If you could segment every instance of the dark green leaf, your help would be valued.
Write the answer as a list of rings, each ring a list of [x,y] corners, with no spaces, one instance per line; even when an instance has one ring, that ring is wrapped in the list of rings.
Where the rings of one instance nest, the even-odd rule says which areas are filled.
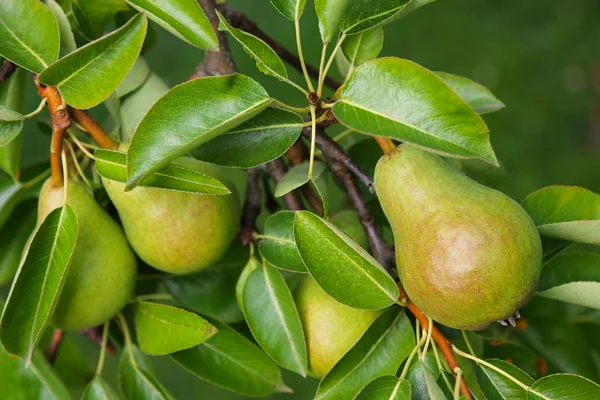
[[[54,0],[43,0],[44,4],[51,10],[55,17],[57,21],[60,33],[60,54],[65,55],[70,53],[76,50],[77,46],[72,29],[67,16],[59,4]]]
[[[203,49],[214,50],[218,49],[218,44],[216,35],[208,19],[196,0],[125,0],[134,8],[147,14],[149,18],[179,38],[199,48]]]
[[[355,34],[363,31],[378,25],[393,17],[397,13],[405,7],[409,0],[353,0],[348,8],[340,25],[341,31],[346,34]]]
[[[78,233],[78,220],[70,206],[65,205],[51,212],[46,218],[37,231],[13,282],[0,324],[0,337],[7,351],[22,357],[29,363],[43,332],[47,326],[57,304],[67,276]]]
[[[306,1],[307,0],[271,0],[271,3],[282,15],[291,20],[300,19],[303,13]]]
[[[76,108],[85,109],[93,107],[105,100],[115,91],[131,69],[141,50],[147,27],[147,20],[145,16],[139,14],[118,30],[73,52],[50,66],[39,76],[40,81],[45,84],[58,87],[65,102]]]
[[[463,158],[476,157],[495,165],[499,165],[490,144],[488,128],[478,114],[434,73],[410,61],[391,57],[387,57],[364,63],[351,74],[343,87],[340,100],[333,107],[334,114],[343,124],[350,128],[366,134],[384,136],[416,144],[443,155]]]
[[[273,160],[284,154],[299,137],[303,124],[302,118],[297,114],[280,109],[272,108],[267,108],[255,117],[249,120],[226,133],[211,140],[191,152],[193,156],[201,160],[225,166],[241,168],[251,168]]]
[[[24,119],[23,115],[19,113],[2,106],[0,106],[0,148],[6,145],[9,143],[19,135],[23,128],[23,123]]]
[[[298,211],[295,218],[294,229],[296,244],[301,257],[307,269],[320,286],[331,296],[340,302],[355,308],[370,309],[380,309],[388,307],[398,299],[399,294],[397,286],[393,280],[372,256],[336,227],[308,211]]]
[[[60,37],[58,24],[52,12],[38,0],[1,0],[0,5],[0,55],[20,66],[35,73],[40,73],[50,64],[56,61],[59,55]]]
[[[289,392],[282,380],[280,372],[276,365],[255,345],[227,325],[218,322],[214,323],[219,332],[209,340],[193,348],[172,354],[171,357],[181,366],[198,377],[208,382],[245,396],[262,397],[276,391]]]
[[[35,226],[37,217],[37,202],[33,200],[29,200],[18,205],[10,217],[5,224],[0,230],[0,237],[4,239],[0,241],[0,286],[11,281],[18,268],[23,251],[23,249]]]
[[[132,189],[145,177],[159,170],[173,160],[187,153],[196,147],[224,133],[251,118],[267,107],[271,100],[263,87],[250,78],[239,74],[203,78],[187,82],[172,89],[154,105],[139,125],[131,142],[128,153],[128,188]]]
[[[528,397],[525,389],[495,370],[485,365],[478,364],[476,371],[477,380],[482,391],[488,400],[516,400],[520,399],[524,400]],[[527,386],[533,385],[533,379],[519,368],[502,360],[492,359],[487,359],[486,362],[503,371]]]
[[[447,400],[442,390],[436,381],[436,375],[427,365],[424,361],[418,360],[410,369],[406,379],[411,383],[412,393],[412,400]]]
[[[339,29],[339,25],[345,14],[348,7],[352,2],[352,0],[315,0],[315,7],[319,23],[319,27],[321,35],[322,41],[326,43],[330,42],[335,36]]]
[[[143,179],[138,186],[147,187],[190,193],[218,195],[226,195],[232,193],[224,184],[213,178],[190,169],[174,164],[169,164],[157,172]],[[96,164],[96,170],[102,177],[120,182],[126,182],[126,154],[118,151],[106,150],[95,150]]]
[[[600,309],[600,254],[590,253],[568,253],[556,256],[545,265],[537,287],[537,294],[541,296],[593,308]]]
[[[409,381],[403,379],[401,380],[395,376],[383,376],[376,379],[367,385],[359,394],[356,398],[356,400],[406,400],[411,398],[411,387]]]
[[[21,69],[17,69],[9,80],[4,82],[0,82],[0,104],[12,110],[23,113],[24,102],[26,90],[25,87],[27,74],[25,70]],[[23,134],[19,135],[6,145],[0,148],[0,168],[10,175],[15,181],[20,167]]]
[[[150,70],[148,65],[145,60],[140,56],[135,62],[132,68],[129,72],[125,78],[117,88],[112,94],[112,96],[117,98],[121,98],[133,92],[141,87],[145,83],[148,78],[150,74]],[[165,92],[167,91],[165,88]]]
[[[14,182],[8,179],[0,179],[0,228],[2,228],[4,224],[8,219],[12,213],[15,207],[21,199],[21,194],[23,189],[22,184],[18,182]]]
[[[118,380],[121,391],[127,400],[172,400],[173,398],[170,393],[166,390],[154,376],[150,370],[149,366],[143,355],[136,346],[132,345],[123,349],[120,357],[118,369]]]
[[[105,27],[115,16],[119,12],[127,10],[127,4],[122,0],[71,0],[70,2],[74,18],[81,33],[87,40],[93,40],[103,35]]]
[[[264,228],[264,233],[259,244],[259,251],[264,260],[276,268],[298,272],[307,272],[298,252],[294,238],[294,223],[295,213],[291,211],[281,211],[272,215],[266,220]]]
[[[321,381],[315,399],[352,399],[370,382],[378,377],[395,374],[404,359],[408,356],[415,345],[414,335],[411,324],[401,308],[394,307],[383,312],[373,323],[360,339],[342,358]]]
[[[344,55],[347,60],[353,67],[357,67],[365,62],[377,57],[383,46],[383,29],[380,25],[355,35],[352,35],[345,39],[342,45],[342,50]]]
[[[594,244],[600,244],[600,195],[580,187],[568,186],[549,186],[530,194],[523,202],[523,206],[535,222],[541,235],[579,242]]]
[[[534,383],[527,395],[527,400],[536,400],[540,399],[545,400],[565,399],[574,400],[595,400],[600,398],[600,386],[596,383],[580,376],[569,374],[556,374],[542,378]]]
[[[280,197],[302,186],[311,180],[308,176],[309,166],[309,162],[304,162],[295,166],[288,171],[278,183],[275,189],[274,196],[276,197]],[[326,164],[317,161],[314,162],[312,179],[314,181],[319,179],[326,169]]]
[[[99,376],[96,376],[86,387],[82,395],[81,400],[116,400],[120,399],[119,395]]]
[[[243,310],[249,327],[254,337],[262,348],[276,363],[289,370],[296,372],[302,376],[306,376],[307,368],[307,352],[304,334],[299,315],[290,291],[282,275],[277,269],[263,265],[251,272],[244,286],[243,293]]]
[[[474,81],[464,77],[444,72],[435,72],[441,78],[462,98],[476,111],[480,114],[484,114],[498,111],[506,106],[498,99],[485,87]]]

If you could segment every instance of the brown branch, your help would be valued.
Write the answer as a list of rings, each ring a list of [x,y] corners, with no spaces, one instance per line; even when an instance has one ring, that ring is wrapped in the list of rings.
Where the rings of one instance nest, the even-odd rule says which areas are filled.
[[[118,146],[113,140],[95,120],[88,114],[84,111],[73,108],[69,106],[69,110],[71,117],[81,125],[87,132],[102,148],[106,149],[115,150]]]
[[[442,352],[452,372],[456,377],[455,368],[461,368],[452,350],[452,344],[435,325],[432,324],[431,329],[431,335]],[[429,330],[429,319],[410,299],[400,283],[397,284],[400,292],[399,302],[404,304],[405,303],[407,307],[419,322],[425,330]],[[460,383],[460,387],[461,393],[467,397],[467,399],[472,399],[472,396],[466,382],[463,377]]]
[[[65,331],[59,329],[55,329],[48,348],[46,353],[46,357],[49,363],[53,364],[56,359],[59,347],[64,337]]]
[[[263,40],[284,60],[300,72],[302,72],[301,64],[299,59],[296,55],[285,48],[279,43],[265,33],[251,20],[242,12],[225,4],[218,5],[218,10],[232,26],[252,34]],[[342,83],[330,77],[325,77],[324,83],[335,91]],[[319,70],[312,66],[306,65],[309,75],[315,79],[319,78]]]
[[[281,157],[270,162],[266,164],[267,171],[270,175],[275,183],[276,184],[280,181],[287,171],[287,168]],[[295,190],[284,195],[283,198],[284,202],[289,210],[297,211],[303,209],[302,203]]]
[[[0,82],[4,82],[5,81],[17,70],[17,66],[15,64],[8,60],[4,60],[1,65],[0,68]]]
[[[244,203],[241,222],[240,241],[244,246],[248,246],[252,242],[256,242],[255,233],[257,232],[256,221],[260,213],[261,209],[262,192],[260,187],[261,171],[258,167],[248,169],[247,174],[248,185],[245,202]]]
[[[103,338],[103,325],[91,328],[84,329],[84,330],[78,332],[82,335],[87,338],[99,347],[101,347]],[[111,344],[109,339],[107,342],[106,350],[108,354],[115,355],[116,353],[116,348]]]

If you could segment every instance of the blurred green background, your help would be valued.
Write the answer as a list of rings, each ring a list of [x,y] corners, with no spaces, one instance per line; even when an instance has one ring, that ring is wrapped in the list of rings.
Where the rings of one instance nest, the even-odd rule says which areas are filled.
[[[520,202],[529,192],[550,184],[579,185],[600,193],[600,44],[600,2],[591,0],[503,1],[459,0],[439,0],[419,10],[408,17],[385,27],[385,44],[381,55],[392,55],[410,59],[430,69],[444,71],[469,77],[490,88],[506,105],[506,109],[484,117],[491,130],[491,141],[499,159],[507,170],[507,177],[500,189]],[[171,85],[179,84],[190,75],[204,55],[153,24],[158,43],[145,55],[152,68]],[[158,377],[177,399],[236,399],[240,397],[199,381],[164,357],[155,359]],[[227,3],[242,10],[268,34],[274,37],[290,50],[296,49],[292,23],[279,15],[267,0],[232,0]],[[262,83],[271,95],[294,105],[301,105],[301,99],[296,90],[258,72],[253,62],[236,43],[231,43],[238,69]],[[320,58],[321,44],[315,14],[309,0],[302,21],[302,37],[306,59],[316,66]],[[39,132],[34,122],[27,121],[23,163],[32,165],[48,157],[49,138]],[[316,381],[284,373],[285,380],[295,389],[295,394],[277,395],[271,399],[310,399],[314,393]],[[80,336],[70,334],[69,338],[83,349],[90,374],[95,367],[97,350]],[[74,381],[85,372],[81,367],[58,361],[62,375]],[[32,86],[27,101],[27,110],[34,110],[39,101]],[[116,361],[111,357],[106,373],[116,375]],[[290,77],[302,84],[303,78],[290,67]],[[73,345],[72,352],[80,352]],[[334,66],[333,73],[340,78]]]

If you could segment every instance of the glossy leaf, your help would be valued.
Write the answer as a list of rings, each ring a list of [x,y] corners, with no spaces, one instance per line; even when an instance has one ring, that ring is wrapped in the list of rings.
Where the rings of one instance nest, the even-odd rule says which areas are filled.
[[[10,60],[14,63],[34,73],[40,73],[50,64],[56,61],[59,55],[60,37],[58,24],[52,12],[38,0],[1,0],[0,5],[0,55]]]
[[[122,0],[70,0],[72,12],[80,32],[87,40],[93,40],[98,38],[103,35],[106,25],[114,18],[117,13],[127,10],[127,4]]]
[[[394,307],[385,311],[377,318],[360,339],[342,358],[321,381],[315,397],[316,400],[327,399],[352,399],[370,382],[379,377],[395,374],[404,359],[409,355],[415,344],[412,325],[400,307]]]
[[[505,107],[503,103],[491,93],[491,91],[484,86],[474,81],[464,77],[444,72],[434,72],[476,111],[480,114],[485,114],[497,111]]]
[[[516,400],[521,399],[525,400],[527,397],[527,391],[523,388],[497,371],[485,365],[477,364],[476,371],[477,381],[486,398],[492,400]],[[496,367],[528,386],[533,385],[533,379],[523,371],[517,367],[505,361],[494,359],[488,359],[485,361]]]
[[[261,268],[261,265],[257,259],[252,254],[251,256],[241,273],[236,284],[235,291],[236,299],[239,306],[243,312],[244,306],[243,295],[245,286],[249,276],[252,272],[258,268]]]
[[[218,195],[226,195],[231,193],[229,189],[224,184],[213,178],[175,164],[170,164],[153,174],[145,178],[140,182],[139,186],[191,193]],[[126,182],[127,174],[126,165],[127,154],[122,152],[109,150],[95,150],[96,164],[96,170],[102,177],[120,182]]]
[[[412,400],[447,400],[441,388],[437,383],[435,374],[423,360],[417,360],[410,368],[406,379],[410,382],[412,390]]]
[[[494,165],[498,165],[496,158],[489,141],[489,131],[481,117],[440,78],[432,72],[410,61],[391,57],[366,62],[352,73],[343,87],[340,100],[333,107],[334,115],[347,127],[366,134],[384,136],[416,144],[443,155],[464,158],[476,157]]]
[[[224,166],[242,168],[251,168],[273,160],[284,154],[298,138],[303,126],[303,120],[299,115],[285,110],[273,108],[267,108],[256,116],[224,134],[215,138],[193,150],[192,154],[195,158]]]
[[[0,147],[7,145],[10,142],[22,131],[24,118],[22,114],[19,113],[2,106],[0,106]]]
[[[265,221],[264,232],[259,243],[258,248],[262,258],[271,265],[280,269],[298,272],[306,272],[306,268],[298,252],[294,238],[294,223],[295,213],[291,211],[281,211],[272,215]]]
[[[51,212],[46,218],[37,231],[13,282],[0,323],[0,337],[7,351],[25,358],[29,363],[44,330],[47,326],[57,304],[67,276],[78,233],[78,223],[77,218],[70,206],[66,205]]]
[[[290,169],[277,184],[274,194],[275,197],[280,197],[302,186],[310,181],[308,176],[309,166],[309,162],[304,162],[297,165]],[[326,169],[326,164],[316,161],[313,167],[313,174],[312,179],[313,181],[319,179]]]
[[[377,26],[358,34],[347,37],[342,44],[342,50],[345,57],[350,64],[355,67],[360,65],[367,61],[377,57],[383,46],[383,30],[381,26]]]
[[[399,291],[394,281],[374,258],[339,229],[315,215],[306,211],[300,211],[295,214],[294,231],[296,244],[301,257],[308,271],[319,285],[331,296],[340,302],[352,307],[366,309],[382,309],[390,306],[398,299]]]
[[[541,296],[593,308],[600,309],[600,254],[590,253],[567,253],[558,255],[552,259],[545,265],[540,278],[537,289],[537,294]]]
[[[65,55],[70,53],[76,50],[77,46],[73,32],[67,16],[64,11],[58,3],[54,0],[43,0],[44,4],[51,10],[55,17],[57,21],[59,29],[60,35],[60,54]]]
[[[578,242],[594,244],[600,244],[600,195],[580,187],[568,186],[550,186],[539,190],[527,196],[522,205],[536,224],[541,235]]]
[[[306,1],[307,0],[271,0],[271,3],[282,15],[291,20],[300,19],[303,13]]]
[[[21,203],[17,206],[2,228],[0,228],[0,237],[4,239],[0,241],[0,286],[11,281],[18,268],[23,250],[28,239],[35,227],[37,216],[37,206],[36,201],[32,200]]]
[[[221,14],[217,12],[220,21],[219,30],[228,32],[241,44],[245,52],[249,55],[256,61],[256,65],[259,70],[266,75],[274,77],[282,81],[286,80],[288,76],[286,68],[283,62],[274,50],[265,42],[261,39],[251,34],[231,26]]]
[[[306,343],[300,318],[290,291],[283,276],[277,269],[267,266],[263,266],[254,270],[249,276],[244,286],[243,293],[243,310],[249,327],[254,337],[263,350],[278,364],[285,368],[306,377],[308,359]]]
[[[590,380],[577,375],[567,374],[556,374],[541,378],[533,384],[527,395],[528,400],[566,399],[573,400],[594,400],[600,398],[600,385]]]
[[[2,228],[5,223],[12,213],[15,207],[21,199],[21,194],[23,189],[21,183],[10,180],[11,179],[4,179],[0,179],[0,228]]]
[[[133,92],[141,87],[145,83],[148,78],[150,74],[150,70],[148,65],[144,59],[140,57],[135,62],[132,68],[129,72],[125,78],[117,88],[112,94],[112,96],[117,98],[121,98]]]
[[[321,35],[322,41],[326,43],[330,42],[338,32],[340,23],[343,18],[348,7],[352,2],[352,0],[315,0],[315,8],[319,23],[319,28]]]
[[[267,107],[271,101],[267,93],[257,82],[243,75],[234,74],[226,76],[209,77],[190,81],[173,88],[153,106],[137,128],[128,151],[128,189],[132,189],[145,177],[159,170],[173,160],[187,153],[196,147],[224,133],[251,118]]]
[[[131,69],[140,52],[147,29],[147,18],[140,14],[131,19],[126,25],[102,38],[78,49],[50,66],[38,77],[43,84],[57,86],[66,103],[78,109],[92,108],[103,101],[111,95],[124,79]]]
[[[202,49],[214,50],[218,49],[218,44],[216,35],[208,19],[196,0],[125,0],[134,8],[145,13],[152,20],[176,36],[192,45]]]
[[[391,18],[406,6],[409,0],[353,0],[348,8],[340,25],[341,31],[346,34],[355,34],[376,26]]]
[[[433,2],[437,0],[411,0],[390,20],[393,21],[399,19],[407,15],[421,7]]]
[[[207,341],[193,348],[172,354],[171,357],[181,366],[196,376],[208,382],[245,396],[262,397],[276,391],[290,392],[288,388],[284,385],[278,368],[257,346],[228,326],[217,321],[215,325],[219,332]]]
[[[173,398],[169,392],[165,389],[152,373],[148,363],[141,352],[135,345],[124,347],[119,360],[118,371],[118,380],[121,393],[129,400],[172,400]]]
[[[104,381],[100,376],[96,376],[89,383],[86,387],[81,397],[81,400],[116,400],[120,399],[119,395],[113,390],[111,386]]]
[[[410,382],[404,379],[401,380],[395,376],[383,376],[376,379],[367,385],[359,394],[356,398],[356,400],[405,400],[411,398],[411,389]]]

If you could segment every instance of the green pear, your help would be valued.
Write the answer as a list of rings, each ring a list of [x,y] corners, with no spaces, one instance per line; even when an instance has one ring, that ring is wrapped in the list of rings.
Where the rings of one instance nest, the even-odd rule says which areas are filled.
[[[306,336],[309,366],[308,374],[318,379],[324,377],[351,347],[356,343],[379,314],[378,310],[364,310],[352,308],[341,303],[329,296],[309,275],[303,277],[295,291],[294,296],[296,304]]]
[[[226,252],[238,231],[241,208],[236,188],[221,167],[184,156],[176,161],[177,164],[215,178],[225,184],[232,193],[228,195],[208,195],[179,192],[153,188],[139,187],[125,193],[125,184],[107,179],[102,180],[107,193],[118,211],[127,237],[136,254],[147,264],[162,271],[174,274],[184,274],[199,271],[217,262]]]
[[[378,162],[375,172],[375,186],[383,210],[393,230],[396,249],[396,261],[400,279],[408,295],[417,306],[434,320],[455,329],[478,330],[485,328],[492,322],[510,317],[524,305],[532,295],[541,271],[542,247],[535,224],[519,204],[502,193],[479,184],[452,167],[440,157],[408,144],[402,144],[392,152],[383,156]]]
[[[64,288],[53,316],[53,324],[58,328],[65,330],[78,330],[99,325],[116,315],[127,303],[135,286],[136,272],[136,260],[119,225],[96,202],[87,190],[79,184],[70,180],[67,184],[67,203],[78,217],[79,232],[70,268]],[[63,205],[64,188],[55,186],[49,178],[41,189],[38,207],[38,225],[42,222],[51,211]]]
[[[344,210],[337,213],[330,218],[329,221],[339,228],[362,247],[367,250],[369,249],[368,239],[358,216],[356,212],[352,210]]]

